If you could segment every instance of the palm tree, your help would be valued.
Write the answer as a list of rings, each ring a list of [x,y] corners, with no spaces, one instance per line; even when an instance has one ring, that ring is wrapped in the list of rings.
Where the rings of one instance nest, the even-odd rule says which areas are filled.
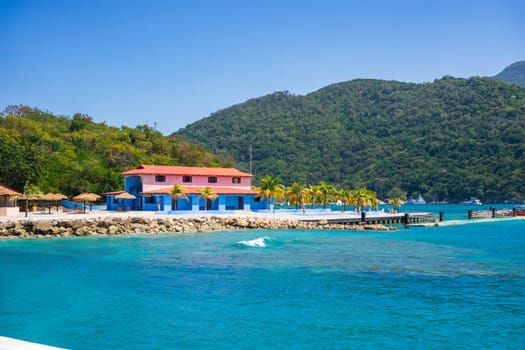
[[[173,200],[174,206],[174,210],[177,210],[178,204],[178,198],[182,198],[186,200],[190,200],[189,199],[187,195],[187,191],[186,187],[185,187],[180,184],[174,184],[171,193],[170,193]]]
[[[403,200],[402,201],[400,197],[395,197],[388,199],[388,203],[393,206],[394,210],[394,212],[398,212],[400,206],[404,203]]]
[[[320,180],[319,185],[319,191],[321,195],[320,198],[323,205],[323,208],[327,208],[328,205],[332,199],[332,197],[335,193],[335,187],[331,184]]]
[[[258,188],[257,186],[256,189],[259,193],[259,197],[264,198],[268,200],[268,205],[267,209],[270,210],[270,204],[273,198],[277,199],[281,198],[284,194],[284,186],[279,183],[280,179],[271,175],[267,175],[260,180],[261,184]]]
[[[27,181],[24,187],[23,197],[25,200],[25,217],[28,217],[28,210],[29,200],[32,200],[37,199],[43,195],[42,191],[34,184],[31,184]]]
[[[322,192],[320,190],[320,186],[318,185],[309,185],[307,191],[308,199],[311,206],[311,209],[313,209],[315,205],[318,201],[322,194]]]
[[[286,194],[290,203],[291,204],[295,204],[295,208],[298,209],[300,207],[304,209],[305,188],[304,184],[298,182],[294,182],[291,187],[287,188],[286,190]]]
[[[342,189],[338,191],[337,197],[342,203],[342,210],[343,212],[346,211],[346,206],[351,203],[352,198],[351,191],[348,189]]]
[[[377,207],[379,203],[376,197],[376,192],[372,191],[363,188],[361,189],[356,189],[351,192],[351,203],[354,207],[354,211],[360,212],[362,207],[367,206]]]
[[[200,193],[199,199],[201,198],[205,199],[206,205],[205,203],[205,208],[207,212],[209,206],[209,202],[214,200],[218,198],[218,196],[213,190],[213,189],[207,186],[198,192]]]

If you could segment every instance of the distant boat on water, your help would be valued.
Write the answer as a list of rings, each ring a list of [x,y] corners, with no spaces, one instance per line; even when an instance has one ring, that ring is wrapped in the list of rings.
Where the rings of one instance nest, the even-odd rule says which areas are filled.
[[[460,204],[473,205],[482,205],[482,203],[479,199],[475,198],[471,198],[471,199],[460,203]]]
[[[405,204],[426,204],[426,202],[423,198],[421,194],[419,194],[417,199],[416,200],[412,199],[412,198],[406,201]]]

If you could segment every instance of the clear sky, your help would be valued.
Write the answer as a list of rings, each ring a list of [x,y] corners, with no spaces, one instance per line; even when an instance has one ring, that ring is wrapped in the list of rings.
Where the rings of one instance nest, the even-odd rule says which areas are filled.
[[[418,82],[428,82],[446,75],[459,77],[492,76],[514,61],[525,60],[525,0],[517,0],[239,0],[0,0],[0,111],[9,105],[21,104],[68,116],[78,112],[90,115],[95,121],[117,126],[157,125],[159,131],[169,134],[220,109],[277,91],[285,91],[303,95],[332,83],[361,78],[369,78]]]

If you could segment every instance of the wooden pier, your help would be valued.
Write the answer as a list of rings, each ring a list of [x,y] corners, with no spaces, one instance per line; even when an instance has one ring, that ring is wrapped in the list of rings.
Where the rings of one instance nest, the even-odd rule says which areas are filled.
[[[440,222],[426,222],[409,224],[408,226],[413,227],[436,227],[441,226],[439,227],[453,226],[473,224],[489,223],[509,221],[525,220],[525,217],[521,216],[516,216],[514,217],[508,217],[490,218],[472,219],[456,220],[452,220]]]

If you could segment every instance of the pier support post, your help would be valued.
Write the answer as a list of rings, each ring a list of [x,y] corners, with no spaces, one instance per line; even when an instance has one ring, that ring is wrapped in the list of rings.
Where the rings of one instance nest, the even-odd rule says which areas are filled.
[[[405,225],[408,225],[410,220],[409,215],[409,213],[405,213],[404,217],[404,221]]]
[[[468,219],[471,220],[472,218],[472,210],[468,210]]]
[[[513,208],[512,211],[512,216],[515,217],[517,216],[517,212],[516,208]]]
[[[361,222],[365,223],[366,219],[366,212],[362,211],[361,214]]]
[[[494,208],[492,208],[492,218],[495,218],[496,216],[496,209]]]
[[[444,213],[443,212],[439,212],[439,220],[441,223],[444,219]]]

